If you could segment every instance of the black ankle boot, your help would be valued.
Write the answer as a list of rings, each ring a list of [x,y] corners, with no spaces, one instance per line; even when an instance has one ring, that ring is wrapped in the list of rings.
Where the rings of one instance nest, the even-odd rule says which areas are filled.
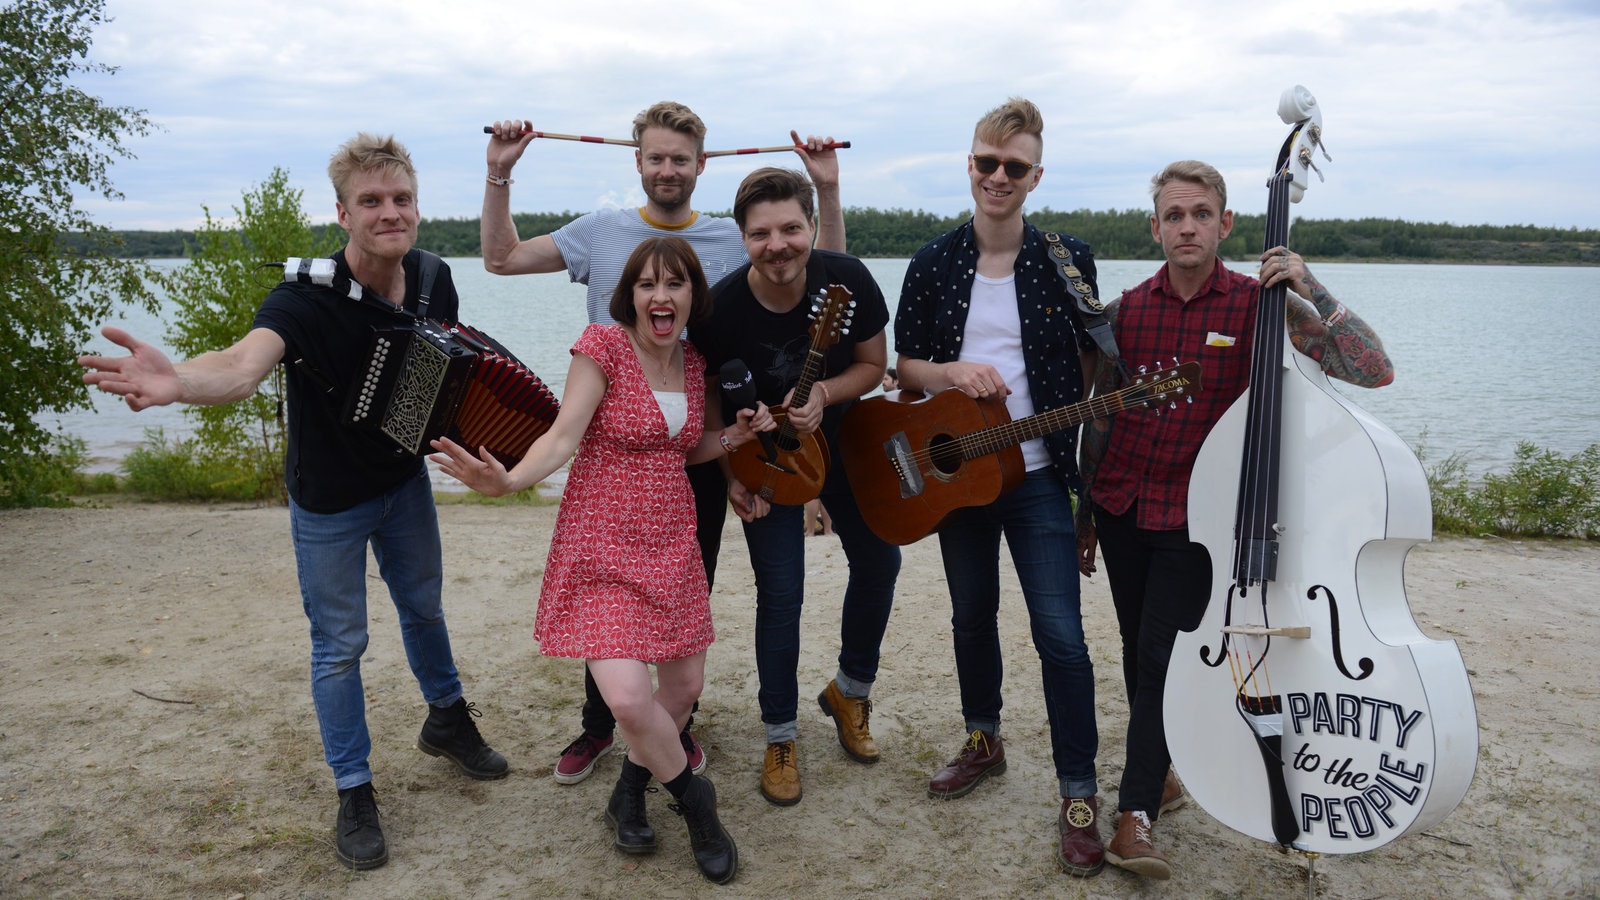
[[[478,780],[492,780],[505,777],[510,769],[503,756],[489,748],[477,729],[472,718],[483,715],[476,707],[459,698],[451,707],[429,706],[429,714],[417,742],[418,749],[429,755],[447,757],[465,774]]]
[[[388,858],[385,840],[379,822],[378,811],[371,783],[370,782],[339,791],[340,804],[336,825],[336,856],[343,865],[356,870],[366,870],[384,865]]]
[[[646,819],[645,794],[652,774],[648,770],[625,759],[605,813],[606,822],[615,830],[614,846],[625,853],[636,854],[654,853],[657,849],[656,834]]]
[[[694,776],[688,790],[680,801],[669,806],[684,819],[688,829],[693,856],[703,876],[714,883],[722,884],[732,880],[736,873],[738,854],[734,841],[721,824],[716,811],[716,794],[712,783],[703,777]]]

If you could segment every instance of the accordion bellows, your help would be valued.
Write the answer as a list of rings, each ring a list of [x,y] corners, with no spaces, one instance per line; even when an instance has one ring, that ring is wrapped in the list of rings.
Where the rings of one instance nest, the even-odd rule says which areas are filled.
[[[483,447],[509,468],[516,464],[536,438],[547,431],[559,411],[559,402],[545,384],[508,350],[491,338],[464,325],[451,326],[420,319],[411,325],[375,331],[361,375],[347,400],[345,421],[354,427],[377,430],[407,454],[422,455],[431,451],[430,441],[443,435],[472,450]]]

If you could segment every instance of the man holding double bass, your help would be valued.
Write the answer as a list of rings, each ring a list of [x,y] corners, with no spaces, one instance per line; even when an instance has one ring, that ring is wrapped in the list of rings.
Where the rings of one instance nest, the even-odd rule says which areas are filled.
[[[1226,187],[1219,172],[1202,161],[1173,162],[1152,179],[1151,235],[1161,246],[1168,262],[1153,276],[1107,306],[1123,361],[1130,370],[1169,364],[1174,357],[1202,362],[1204,390],[1185,403],[1156,410],[1132,409],[1085,427],[1080,463],[1089,502],[1080,503],[1076,517],[1080,572],[1093,575],[1097,545],[1102,549],[1123,645],[1123,671],[1131,708],[1116,834],[1105,850],[1108,862],[1156,880],[1170,878],[1170,862],[1154,848],[1151,831],[1157,817],[1182,802],[1182,791],[1173,778],[1163,720],[1163,697],[1169,661],[1178,632],[1196,629],[1208,604],[1212,581],[1207,547],[1190,540],[1187,518],[1189,480],[1201,447],[1220,418],[1249,385],[1255,317],[1260,289],[1281,284],[1294,294],[1287,306],[1288,337],[1296,350],[1315,360],[1329,376],[1364,387],[1379,387],[1393,380],[1393,367],[1371,327],[1330,295],[1299,257],[1280,245],[1261,254],[1260,281],[1226,269],[1216,251],[1231,230],[1234,213],[1226,208]],[[1101,361],[1096,390],[1104,393],[1117,387],[1117,368]]]

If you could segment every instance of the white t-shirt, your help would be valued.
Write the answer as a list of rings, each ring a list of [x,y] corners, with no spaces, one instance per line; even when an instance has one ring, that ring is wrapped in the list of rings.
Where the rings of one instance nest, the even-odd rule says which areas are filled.
[[[1011,392],[1006,398],[1006,407],[1013,421],[1033,415],[1035,411],[1027,376],[1022,344],[1022,330],[1016,295],[1014,274],[998,280],[975,272],[969,311],[963,333],[960,361],[988,364],[995,368]],[[1026,472],[1049,466],[1052,460],[1042,439],[1025,441],[1021,446]]]

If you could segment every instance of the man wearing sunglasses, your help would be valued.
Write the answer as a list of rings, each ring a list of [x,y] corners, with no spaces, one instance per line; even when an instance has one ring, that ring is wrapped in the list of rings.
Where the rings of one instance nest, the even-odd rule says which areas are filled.
[[[908,267],[894,325],[900,387],[928,394],[954,388],[981,402],[1002,397],[1013,420],[1076,402],[1084,397],[1098,356],[1049,254],[1045,235],[1024,220],[1023,203],[1042,178],[1042,116],[1031,102],[1015,97],[985,115],[977,124],[967,168],[975,208],[972,220],[919,249]],[[1103,844],[1098,830],[1093,670],[1083,635],[1071,496],[1077,481],[1074,433],[1068,431],[1022,445],[1026,475],[1021,486],[987,506],[960,510],[941,527],[939,541],[951,597],[955,656],[967,742],[958,754],[929,780],[928,795],[946,799],[962,797],[1007,766],[1000,733],[1002,666],[998,629],[1000,539],[1010,547],[1042,666],[1043,686],[1061,804],[1057,858],[1070,875],[1093,876],[1103,865]],[[1059,239],[1091,288],[1096,276],[1088,244],[1065,236]]]
[[[487,175],[481,223],[481,242],[485,268],[501,276],[566,271],[572,281],[586,284],[589,322],[611,323],[608,307],[624,265],[635,247],[645,238],[671,235],[684,238],[694,249],[711,285],[749,261],[739,228],[732,218],[701,215],[690,205],[697,179],[705,168],[705,124],[691,109],[679,103],[663,100],[636,115],[631,138],[640,145],[634,155],[646,203],[634,209],[604,209],[584,215],[553,233],[521,240],[509,209],[513,169],[536,134],[528,120],[506,120],[493,126],[487,149]],[[564,748],[555,768],[555,780],[563,785],[581,782],[591,774],[597,759],[613,750],[615,719],[586,670],[582,734]],[[804,142],[792,131],[795,148],[817,189],[820,211],[817,247],[843,252],[845,239],[836,151],[826,148],[833,140],[809,135]],[[727,505],[726,482],[714,461],[687,469],[696,499],[697,533],[708,583],[713,583]],[[681,735],[692,770],[698,775],[706,766],[703,750],[691,735],[692,717]]]

